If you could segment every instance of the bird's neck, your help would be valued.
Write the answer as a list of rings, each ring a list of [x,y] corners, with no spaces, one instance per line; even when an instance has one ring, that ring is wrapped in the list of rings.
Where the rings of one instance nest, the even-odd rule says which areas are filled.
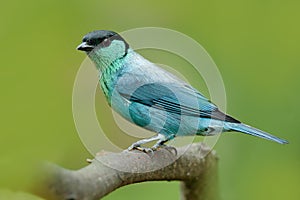
[[[110,104],[110,100],[111,94],[115,85],[115,83],[119,73],[123,70],[122,69],[125,65],[127,58],[128,60],[128,55],[130,58],[131,51],[127,51],[129,52],[125,55],[126,56],[120,57],[112,61],[106,58],[101,57],[97,56],[98,57],[91,58],[94,62],[96,66],[96,67],[99,71],[100,77],[99,75],[99,80],[101,88],[103,92],[108,100]]]
[[[117,51],[115,52],[107,51],[100,49],[99,50],[93,51],[87,55],[91,58],[90,59],[95,63],[97,69],[101,72],[103,72],[109,69],[112,70],[116,70],[113,68],[119,67],[118,64],[119,63],[124,59],[127,54],[127,52]]]

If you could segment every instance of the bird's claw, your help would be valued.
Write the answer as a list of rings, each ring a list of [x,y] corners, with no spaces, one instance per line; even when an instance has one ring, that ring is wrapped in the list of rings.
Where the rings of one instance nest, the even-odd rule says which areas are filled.
[[[172,153],[174,152],[175,156],[177,155],[177,149],[175,147],[166,145],[161,143],[157,143],[153,146],[150,148],[145,147],[141,147],[141,145],[136,143],[133,144],[129,147],[128,147],[127,151],[137,150],[145,153],[151,153],[153,156],[154,152],[155,151],[163,148]]]
[[[176,157],[177,153],[177,149],[175,147],[164,145],[160,145],[162,146],[154,146],[150,148],[138,146],[131,147],[127,149],[128,151],[137,150],[148,154],[149,152],[152,156],[154,153],[154,151],[156,151],[160,149],[165,149],[171,153],[175,152],[174,153]]]
[[[173,151],[176,157],[177,156],[177,152],[178,153],[176,148],[172,146],[167,146],[167,144],[164,148],[170,152],[172,153]]]
[[[147,153],[149,153],[153,154],[154,152],[155,151],[151,148],[141,147],[136,147],[137,150]]]
[[[126,149],[128,150],[126,151],[131,151],[137,148],[139,146],[133,145],[132,145]]]
[[[177,149],[175,147],[163,144],[159,144],[161,145],[154,145],[151,149],[154,151],[159,149],[163,149],[162,148],[167,150],[172,153],[173,151],[176,157],[177,153]]]
[[[151,148],[142,147],[137,145],[132,145],[127,149],[128,151],[137,150],[145,153],[149,153],[153,154],[154,152],[155,151]]]

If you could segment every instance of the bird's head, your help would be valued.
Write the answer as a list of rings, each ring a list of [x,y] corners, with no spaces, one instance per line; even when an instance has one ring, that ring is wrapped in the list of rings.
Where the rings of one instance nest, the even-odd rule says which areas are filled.
[[[89,33],[83,37],[82,43],[77,47],[77,50],[83,51],[87,53],[92,60],[97,64],[104,65],[108,65],[117,59],[124,57],[127,53],[129,46],[127,42],[118,34],[112,31],[102,30],[98,30]]]

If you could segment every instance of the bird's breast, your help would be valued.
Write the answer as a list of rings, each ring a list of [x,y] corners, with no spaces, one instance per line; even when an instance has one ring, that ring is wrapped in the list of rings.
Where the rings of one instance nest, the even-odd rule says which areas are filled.
[[[107,68],[100,74],[100,80],[99,78],[100,86],[104,94],[107,99],[109,104],[111,104],[111,99],[114,89],[115,88],[118,81],[118,77],[120,76],[122,69],[122,67],[118,66],[111,66]]]

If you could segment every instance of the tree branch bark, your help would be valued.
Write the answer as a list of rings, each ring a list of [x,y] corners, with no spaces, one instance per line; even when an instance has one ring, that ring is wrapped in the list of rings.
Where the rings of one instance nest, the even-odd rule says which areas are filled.
[[[52,164],[47,164],[40,177],[44,177],[34,186],[34,193],[46,198],[56,200],[98,200],[116,189],[123,186],[130,184],[147,181],[157,181],[161,180],[174,181],[174,180],[181,181],[181,199],[194,200],[215,200],[219,199],[217,179],[217,158],[214,151],[212,151],[203,144],[199,143],[183,147],[177,149],[177,154],[173,151],[166,149],[161,149],[152,153],[145,153],[136,151],[132,152],[111,153],[105,152],[99,153],[89,165],[79,170],[68,170]]]

